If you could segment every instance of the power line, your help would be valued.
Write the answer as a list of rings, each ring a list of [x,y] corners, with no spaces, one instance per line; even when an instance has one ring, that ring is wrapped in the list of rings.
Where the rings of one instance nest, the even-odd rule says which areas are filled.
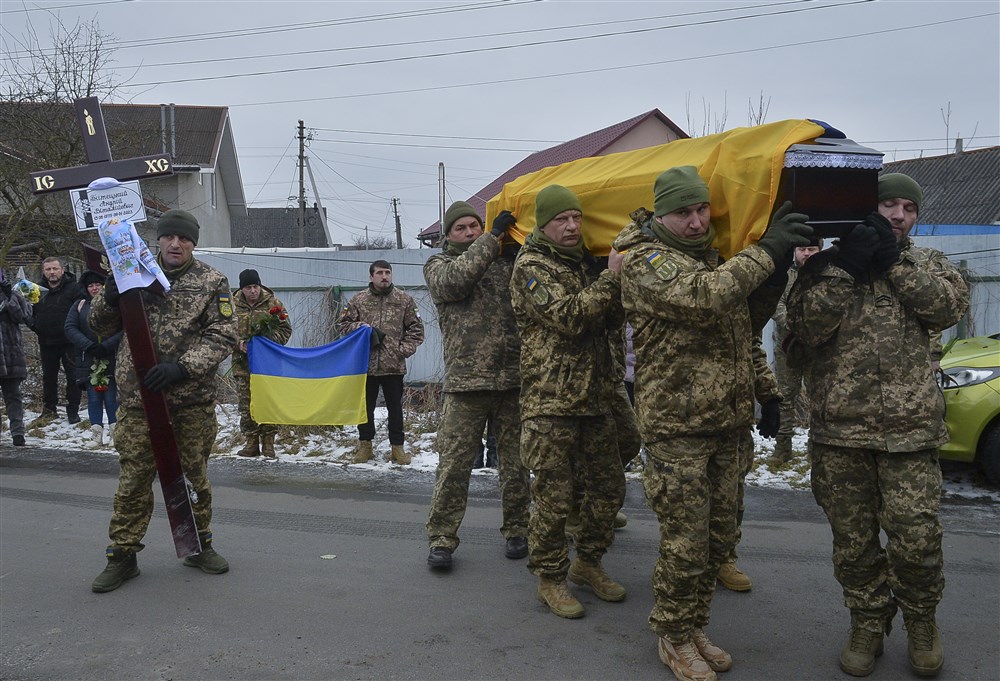
[[[323,128],[313,127],[312,130],[330,132],[349,134],[379,135],[390,136],[415,137],[439,139],[458,140],[486,141],[507,142],[530,142],[554,144],[560,144],[560,140],[527,139],[511,138],[475,137],[453,136],[446,135],[428,134],[399,133],[379,131],[367,131]]]
[[[379,196],[361,187],[342,175],[331,166],[327,162],[317,155],[313,153],[313,157],[315,158],[339,177],[361,191],[374,197],[385,201],[389,201],[389,198]]]
[[[13,10],[0,10],[0,15],[5,14],[26,13],[40,11],[53,12],[58,10],[81,7],[91,7],[110,4],[119,4],[125,2],[130,2],[133,0],[106,0],[102,2],[96,2],[54,6],[36,7],[31,8],[25,7]]]
[[[539,150],[537,149],[500,148],[494,147],[477,147],[445,145],[419,144],[398,143],[367,141],[343,140],[314,140],[314,145],[316,142],[327,143],[382,146],[422,148],[451,149],[473,151],[489,151],[506,152],[533,153]]]
[[[460,89],[582,75],[590,76],[598,73],[640,68],[761,52],[872,36],[931,27],[982,18],[997,16],[1000,12],[989,13],[908,26],[820,39],[693,56],[646,62],[549,74],[492,80],[484,80],[468,83],[425,87],[330,96],[326,97],[250,102],[239,104],[229,104],[230,108],[327,101],[389,95],[411,94],[443,90]]]
[[[434,58],[460,56],[480,53],[502,51],[554,44],[558,44],[618,36],[643,34],[658,31],[718,24],[757,18],[816,11],[858,4],[867,4],[875,0],[850,0],[846,2],[830,5],[814,6],[764,13],[656,27],[648,27],[623,31],[615,31],[585,36],[578,36],[535,41],[513,45],[503,45],[435,53],[359,61],[328,65],[299,67],[242,73],[176,79],[138,83],[130,83],[130,87],[143,87],[170,84],[208,81],[317,71],[332,69],[420,60]]]

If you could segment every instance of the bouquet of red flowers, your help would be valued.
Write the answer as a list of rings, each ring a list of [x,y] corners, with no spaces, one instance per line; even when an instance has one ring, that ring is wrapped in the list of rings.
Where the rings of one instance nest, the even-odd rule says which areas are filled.
[[[90,372],[90,382],[96,392],[107,392],[110,378],[107,372],[110,363],[105,359],[95,359],[92,364]]]
[[[252,317],[250,330],[252,336],[262,336],[272,340],[275,332],[283,321],[287,319],[288,316],[281,306],[274,306],[268,310],[266,314],[260,313],[256,314]]]

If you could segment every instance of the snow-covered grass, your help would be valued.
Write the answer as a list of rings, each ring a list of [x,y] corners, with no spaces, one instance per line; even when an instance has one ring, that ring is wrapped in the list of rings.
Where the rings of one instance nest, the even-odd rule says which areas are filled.
[[[277,460],[254,459],[266,463],[295,463],[346,467],[353,466],[371,471],[410,470],[434,472],[437,465],[435,418],[424,415],[406,413],[407,451],[411,454],[412,463],[404,467],[389,462],[389,445],[386,435],[386,409],[380,407],[375,409],[376,435],[374,442],[375,459],[365,464],[350,464],[357,442],[357,427],[282,427],[276,438]],[[763,439],[755,431],[755,463],[746,480],[747,485],[808,491],[810,483],[810,468],[806,452],[808,431],[797,428],[793,441],[794,457],[778,467],[769,462],[775,440]],[[96,444],[87,420],[71,426],[62,416],[46,426],[27,429],[27,444],[34,447],[93,451],[114,456],[114,448],[108,445],[106,432],[102,445]],[[1000,490],[990,485],[975,466],[946,463],[944,489],[945,497],[984,498],[1000,503]],[[217,406],[219,428],[212,456],[245,460],[236,454],[245,442],[239,430],[238,410],[234,404]],[[473,475],[496,476],[495,469],[474,469]],[[641,485],[639,471],[629,471],[626,477]],[[38,414],[25,410],[26,422],[30,423]]]

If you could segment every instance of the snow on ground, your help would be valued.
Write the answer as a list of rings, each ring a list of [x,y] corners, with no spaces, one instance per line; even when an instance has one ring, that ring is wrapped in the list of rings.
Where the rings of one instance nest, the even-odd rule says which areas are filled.
[[[376,433],[374,443],[375,459],[365,464],[350,464],[357,442],[356,427],[284,427],[275,439],[279,462],[321,466],[352,466],[378,472],[405,468],[388,462],[390,448],[386,434],[387,412],[383,406],[375,409]],[[810,468],[806,453],[808,430],[797,429],[792,443],[795,455],[788,463],[776,466],[768,461],[773,451],[774,441],[762,438],[754,431],[755,463],[746,479],[748,485],[773,488],[809,490]],[[109,455],[115,455],[113,447],[108,445],[106,431],[101,445],[97,445],[87,421],[71,425],[61,418],[43,427],[27,428],[27,445],[40,448],[87,450]],[[438,456],[436,449],[436,420],[422,415],[405,414],[406,448],[413,458],[409,469],[430,472],[436,471]],[[951,498],[986,499],[1000,503],[1000,489],[990,485],[975,466],[946,462],[944,466],[944,495]],[[245,443],[239,431],[239,419],[236,405],[217,405],[219,428],[212,456],[243,460],[236,454]],[[474,469],[473,475],[496,476],[496,469]],[[25,422],[30,423],[39,413],[25,410]],[[638,483],[641,473],[634,470],[627,473],[628,478]]]

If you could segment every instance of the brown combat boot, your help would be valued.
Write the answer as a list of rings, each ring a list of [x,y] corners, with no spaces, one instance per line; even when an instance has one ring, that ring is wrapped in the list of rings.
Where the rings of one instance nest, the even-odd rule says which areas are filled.
[[[904,621],[908,639],[908,657],[911,668],[917,675],[927,677],[936,676],[943,666],[944,656],[939,630],[933,617]]]
[[[373,452],[372,443],[370,440],[360,440],[353,457],[352,462],[357,464],[361,463],[365,463],[371,460],[374,456]]]
[[[391,445],[391,451],[390,460],[395,463],[401,465],[407,465],[411,463],[411,456],[405,452],[403,445]]]
[[[246,444],[242,449],[238,451],[238,455],[244,457],[255,457],[260,455],[259,446],[259,436],[256,434],[248,434]]]
[[[672,643],[666,636],[659,637],[658,651],[661,662],[670,668],[678,681],[716,681],[717,677],[715,672],[701,655],[693,640],[689,640],[684,643]]]
[[[850,675],[862,677],[871,674],[875,666],[876,658],[883,654],[883,633],[866,629],[852,623],[849,639],[840,653],[839,662],[841,669]]]
[[[599,562],[595,563],[583,560],[578,557],[571,564],[568,575],[570,580],[579,585],[589,585],[597,597],[607,602],[618,602],[624,600],[626,596],[626,591],[624,587],[613,580],[607,573]]]
[[[793,456],[792,441],[791,436],[778,434],[772,455],[767,462],[773,466],[779,466],[784,464],[791,460]]]
[[[727,671],[732,668],[733,661],[731,655],[716,645],[709,639],[702,629],[699,628],[692,631],[692,640],[702,657],[714,672],[722,672]]]
[[[738,567],[735,562],[726,562],[721,564],[718,573],[717,578],[727,589],[738,592],[743,592],[750,591],[752,587],[752,582],[748,576]]]
[[[275,435],[271,433],[262,436],[261,453],[265,458],[276,458],[276,455],[274,447],[274,441]]]
[[[558,581],[544,577],[540,577],[537,593],[538,600],[548,605],[551,612],[560,617],[571,619],[584,617],[584,610],[582,605],[571,593],[565,580]]]

